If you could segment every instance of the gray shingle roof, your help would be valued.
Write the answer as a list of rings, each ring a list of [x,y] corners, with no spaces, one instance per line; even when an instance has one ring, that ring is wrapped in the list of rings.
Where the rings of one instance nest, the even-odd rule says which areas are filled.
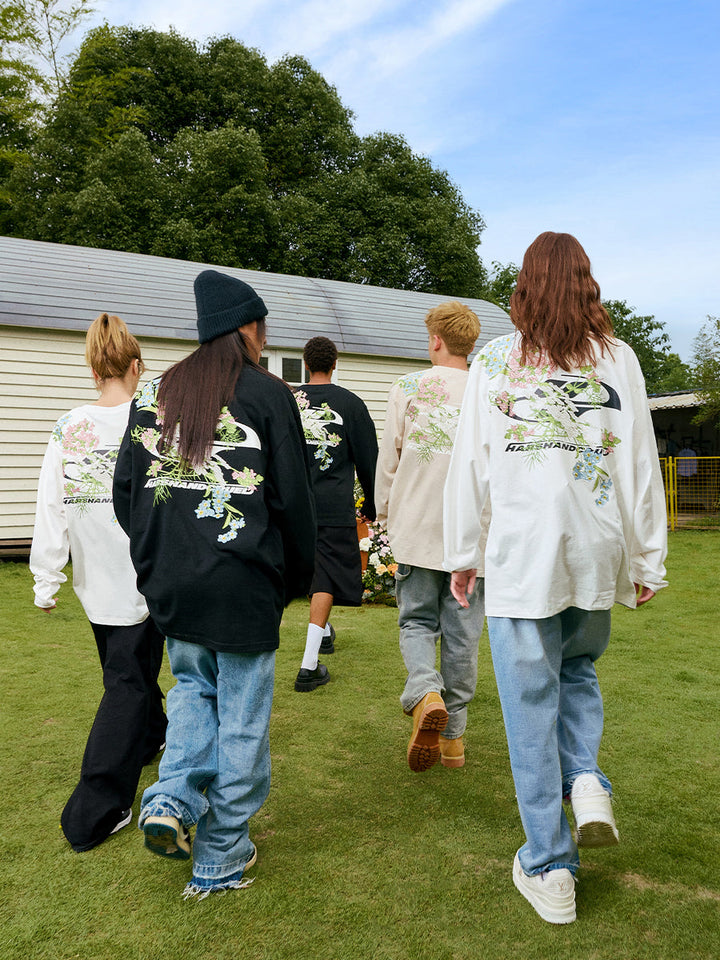
[[[89,323],[102,311],[118,314],[137,336],[196,340],[193,278],[208,265],[138,254],[0,237],[0,324],[42,328],[85,331]],[[335,281],[221,267],[217,268],[254,286],[268,307],[269,338],[273,347],[300,348],[314,335],[329,336],[343,353],[427,359],[427,336],[423,320],[428,309],[453,297],[404,291]],[[475,311],[483,325],[479,345],[513,329],[504,310],[486,301],[460,298]]]

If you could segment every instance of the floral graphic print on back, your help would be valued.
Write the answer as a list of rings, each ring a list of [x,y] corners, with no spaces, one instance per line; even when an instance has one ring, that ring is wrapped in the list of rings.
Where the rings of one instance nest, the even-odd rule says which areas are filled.
[[[236,470],[223,455],[240,447],[261,450],[260,438],[252,428],[236,421],[225,406],[221,411],[216,431],[216,437],[210,453],[202,465],[194,467],[181,458],[175,444],[161,454],[157,447],[162,432],[155,427],[142,427],[136,424],[131,433],[132,442],[141,444],[153,458],[147,473],[146,488],[154,489],[154,505],[159,504],[171,498],[173,487],[202,491],[202,496],[194,512],[197,519],[214,519],[223,521],[216,540],[223,544],[237,538],[239,532],[245,525],[244,515],[231,501],[233,494],[247,496],[255,494],[265,478],[248,466]],[[158,408],[157,395],[159,379],[146,384],[134,401],[138,409],[153,412],[157,425],[162,426],[162,413]]]
[[[306,393],[301,390],[296,390],[294,394],[300,413],[306,444],[315,448],[314,457],[321,471],[327,471],[333,462],[331,451],[339,445],[342,439],[338,433],[331,432],[332,423],[342,425],[343,420],[340,414],[329,406],[327,402],[323,402],[319,407],[313,407]]]
[[[59,444],[62,453],[63,485],[63,502],[73,507],[80,513],[84,513],[92,503],[112,503],[112,481],[120,443],[122,436],[118,437],[115,446],[103,447],[94,423],[88,418],[74,419],[72,413],[67,413],[57,421],[52,433],[52,440]]]
[[[420,461],[426,463],[432,461],[437,454],[451,454],[458,423],[460,410],[457,405],[450,403],[450,394],[447,385],[440,375],[428,375],[421,372],[401,378],[398,382],[399,388],[411,398],[406,413],[413,427],[407,436],[407,445],[409,449],[414,449]]]
[[[621,406],[617,392],[610,385],[600,381],[592,365],[580,367],[578,373],[573,374],[558,370],[547,358],[537,354],[531,362],[521,363],[519,347],[513,346],[514,334],[491,342],[477,357],[475,362],[483,364],[491,381],[497,379],[504,381],[501,388],[489,393],[490,402],[513,423],[504,434],[507,443],[506,453],[520,453],[530,465],[543,462],[552,450],[570,451],[576,454],[571,476],[575,479],[592,483],[598,507],[607,503],[613,485],[612,480],[602,464],[603,457],[609,456],[621,441],[612,432],[582,420],[587,413],[605,407],[620,410]]]

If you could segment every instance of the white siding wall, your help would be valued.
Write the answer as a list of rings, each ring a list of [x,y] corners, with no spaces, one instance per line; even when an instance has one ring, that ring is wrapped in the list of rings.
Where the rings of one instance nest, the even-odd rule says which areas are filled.
[[[0,539],[24,539],[32,537],[38,476],[49,436],[56,419],[69,409],[98,398],[84,358],[85,336],[79,332],[0,326]],[[336,382],[362,396],[381,435],[388,392],[396,378],[425,366],[419,360],[387,359],[355,355],[340,355]],[[195,348],[192,342],[139,338],[147,369],[143,381],[154,377]],[[278,354],[302,356],[300,351],[277,351]]]
[[[84,360],[85,336],[81,333],[0,326],[0,539],[22,539],[32,537],[38,476],[49,436],[56,419],[69,409],[97,398],[91,374]],[[195,345],[189,342],[155,340],[139,337],[144,361],[148,369],[142,380],[150,379],[187,354]]]
[[[430,364],[429,360],[425,363],[418,360],[407,360],[399,358],[380,358],[357,355],[341,355],[338,360],[336,382],[359,395],[366,404],[378,430],[378,439],[381,438],[386,411],[388,394],[391,386],[398,378],[408,373],[427,368]]]

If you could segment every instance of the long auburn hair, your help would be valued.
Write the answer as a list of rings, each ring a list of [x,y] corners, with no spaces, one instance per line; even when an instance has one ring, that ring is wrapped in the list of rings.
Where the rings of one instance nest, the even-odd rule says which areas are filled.
[[[202,344],[191,354],[168,369],[162,376],[158,391],[158,406],[162,422],[161,436],[158,442],[158,450],[161,454],[170,448],[177,432],[177,446],[180,457],[188,464],[198,468],[206,459],[214,442],[220,411],[231,402],[237,382],[244,366],[249,366],[266,373],[250,354],[245,336],[238,329]]]
[[[612,322],[600,299],[600,289],[591,272],[590,260],[579,241],[571,234],[548,232],[539,235],[526,251],[515,290],[510,299],[510,316],[517,330],[522,334],[521,360],[524,364],[538,351],[562,369],[593,363],[595,355],[595,344],[599,346],[601,354],[610,347],[613,334]]]

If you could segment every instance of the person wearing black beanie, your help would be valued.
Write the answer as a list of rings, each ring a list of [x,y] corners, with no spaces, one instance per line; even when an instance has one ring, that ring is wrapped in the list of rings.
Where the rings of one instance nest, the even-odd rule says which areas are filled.
[[[239,279],[212,269],[208,269],[201,272],[194,281],[194,288],[197,310],[198,341],[203,344],[254,321],[262,320],[268,313],[265,303],[250,285]]]
[[[285,604],[308,593],[314,565],[316,524],[307,451],[298,409],[288,386],[258,366],[265,335],[266,304],[247,283],[214,270],[204,270],[194,282],[200,344],[194,352],[139,391],[131,405],[128,429],[118,455],[113,489],[116,518],[128,535],[138,586],[167,641],[168,660],[178,683],[168,692],[168,730],[157,782],[144,792],[139,820],[148,850],[169,859],[192,860],[192,875],[184,895],[204,897],[210,892],[241,887],[258,854],[249,835],[248,821],[263,805],[270,787],[269,725],[279,627]],[[189,830],[197,826],[191,846]]]

